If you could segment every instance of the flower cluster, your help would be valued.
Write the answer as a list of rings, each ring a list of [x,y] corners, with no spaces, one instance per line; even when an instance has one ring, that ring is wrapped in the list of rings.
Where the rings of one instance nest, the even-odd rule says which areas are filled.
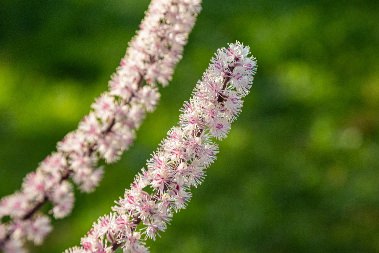
[[[160,97],[157,87],[158,83],[166,86],[171,79],[175,66],[181,58],[183,48],[191,31],[201,7],[201,0],[153,0],[149,8],[137,34],[129,44],[129,48],[109,83],[109,91],[104,93],[92,104],[90,113],[82,119],[77,130],[69,133],[57,144],[57,151],[46,158],[35,171],[28,174],[24,179],[21,190],[0,200],[0,248],[7,252],[23,252],[22,248],[23,242],[27,240],[40,243],[48,232],[52,229],[48,217],[37,211],[47,202],[51,202],[53,206],[51,212],[55,219],[67,216],[72,210],[74,203],[73,185],[66,179],[71,179],[83,192],[92,192],[103,176],[103,169],[98,167],[99,160],[105,160],[108,164],[117,161],[122,153],[129,147],[135,138],[135,132],[143,120],[147,112],[153,111]],[[4,216],[11,221],[1,224]]]
[[[179,124],[170,130],[166,139],[162,141],[158,149],[147,162],[147,168],[137,175],[134,181],[121,199],[117,201],[110,214],[99,218],[85,237],[81,241],[81,247],[76,247],[66,250],[65,253],[113,252],[120,247],[126,252],[140,253],[148,251],[144,241],[149,238],[154,240],[160,232],[165,230],[174,213],[185,207],[191,197],[190,189],[200,184],[204,177],[206,169],[215,161],[218,147],[212,139],[224,139],[229,132],[231,124],[241,110],[244,96],[249,92],[257,66],[254,58],[249,56],[249,48],[238,42],[218,51],[201,80],[197,84],[191,99],[184,104],[180,118]]]

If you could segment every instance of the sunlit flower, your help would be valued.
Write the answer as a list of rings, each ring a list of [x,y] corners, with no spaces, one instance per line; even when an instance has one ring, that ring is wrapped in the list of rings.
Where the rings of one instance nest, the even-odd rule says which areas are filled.
[[[181,58],[183,49],[200,9],[200,0],[153,0],[150,5],[139,31],[129,44],[128,49],[119,66],[109,82],[109,90],[105,92],[92,104],[90,113],[81,120],[77,130],[69,133],[57,144],[57,151],[45,159],[35,171],[26,176],[21,191],[0,200],[0,218],[7,216],[12,219],[8,223],[21,224],[27,224],[16,220],[26,221],[34,216],[45,202],[49,201],[53,204],[51,212],[55,218],[63,218],[71,212],[74,202],[73,186],[66,179],[71,177],[74,183],[84,192],[91,192],[99,183],[103,174],[103,170],[98,168],[99,161],[103,160],[109,163],[117,161],[125,150],[129,148],[135,138],[135,133],[145,117],[146,113],[154,110],[159,100],[160,95],[157,88],[158,83],[164,86],[171,80],[176,65]],[[4,236],[8,242],[0,241],[0,246],[6,253],[15,252],[20,252],[25,239],[40,243],[49,230],[47,229],[36,238],[29,237],[25,238],[25,226],[20,226],[6,231],[10,235],[17,231],[19,235],[16,240],[14,236]],[[137,252],[144,252],[145,247],[135,242],[136,233],[127,236],[129,245]],[[99,248],[101,244],[97,244],[93,247],[98,247],[98,252],[109,251],[108,247]],[[78,248],[67,252],[82,252]]]
[[[130,188],[126,190],[124,196],[117,201],[111,214],[100,218],[93,226],[89,233],[82,239],[82,248],[94,252],[93,245],[102,245],[113,252],[120,247],[126,252],[148,252],[145,243],[146,238],[155,240],[159,233],[165,230],[174,213],[186,207],[191,197],[191,187],[197,187],[204,178],[206,169],[215,161],[218,147],[212,139],[224,139],[229,132],[231,123],[235,120],[242,106],[242,100],[251,86],[251,82],[247,85],[239,83],[246,77],[252,81],[252,77],[256,70],[256,63],[254,58],[249,56],[249,47],[244,46],[238,42],[219,50],[203,77],[197,84],[190,102],[185,102],[182,109],[179,123],[169,131],[167,136],[161,143],[158,149],[147,162],[147,169],[143,169],[136,177]],[[238,71],[238,78],[232,77],[232,71],[237,66],[243,66]],[[111,226],[111,220],[121,220],[122,226]],[[109,247],[114,244],[114,238],[118,238],[116,247]],[[219,73],[226,73],[221,79]],[[241,85],[247,89],[241,92]],[[76,248],[78,253],[81,248]]]

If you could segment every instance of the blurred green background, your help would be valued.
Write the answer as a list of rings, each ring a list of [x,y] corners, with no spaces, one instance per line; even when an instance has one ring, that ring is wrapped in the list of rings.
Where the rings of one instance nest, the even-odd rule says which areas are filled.
[[[187,209],[175,215],[171,225],[155,243],[149,242],[152,252],[198,253],[203,252],[379,252],[379,54],[378,1],[325,1],[204,0],[203,9],[170,86],[161,90],[162,98],[158,109],[148,117],[139,132],[137,141],[118,163],[107,167],[105,178],[95,193],[87,195],[78,193],[74,213],[68,218],[54,222],[54,230],[43,246],[32,248],[32,252],[62,252],[65,248],[78,244],[80,238],[98,216],[108,212],[114,200],[120,196],[172,125],[177,123],[180,108],[207,66],[215,50],[237,40],[249,45],[260,64],[251,94],[247,97],[243,112],[233,126],[229,137],[221,144],[219,158],[210,169],[203,185],[193,191],[193,197]],[[37,167],[39,161],[56,148],[55,144],[69,131],[75,129],[78,122],[88,111],[92,100],[107,88],[107,82],[124,53],[127,43],[134,34],[148,4],[148,0],[41,0],[37,1],[1,0],[0,9],[0,196],[8,194],[19,188],[24,175]]]

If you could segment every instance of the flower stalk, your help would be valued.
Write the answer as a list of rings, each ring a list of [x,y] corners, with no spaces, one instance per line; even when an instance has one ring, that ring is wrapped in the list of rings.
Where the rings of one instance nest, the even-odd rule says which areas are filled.
[[[237,117],[242,108],[244,98],[249,92],[257,66],[255,59],[249,55],[249,47],[237,42],[225,48],[219,49],[202,78],[197,84],[192,94],[192,98],[183,105],[178,125],[169,130],[168,135],[161,143],[157,150],[147,162],[147,166],[135,178],[129,189],[126,190],[124,196],[117,201],[110,214],[100,217],[93,225],[89,232],[81,240],[81,247],[75,247],[67,250],[63,253],[93,253],[98,252],[111,253],[121,247],[124,252],[141,253],[149,252],[145,243],[147,239],[155,240],[159,233],[165,231],[175,212],[185,208],[191,197],[191,188],[196,187],[204,180],[206,169],[215,161],[219,146],[213,141],[224,139],[230,130],[231,124]]]
[[[157,87],[158,83],[163,86],[167,86],[172,77],[176,65],[181,58],[183,49],[201,8],[201,0],[152,0],[141,24],[140,29],[130,43],[125,56],[109,82],[109,90],[101,95],[91,106],[91,112],[81,120],[77,129],[67,134],[57,145],[57,151],[46,157],[35,171],[28,174],[24,179],[21,189],[14,194],[4,197],[0,201],[0,249],[6,252],[25,252],[23,245],[25,241],[31,241],[38,245],[52,229],[49,216],[39,211],[48,201],[53,206],[50,212],[55,219],[66,217],[72,211],[74,204],[74,195],[71,180],[84,192],[92,192],[99,183],[103,175],[103,168],[97,166],[102,159],[111,164],[118,160],[123,152],[128,149],[135,139],[136,132],[145,117],[146,113],[154,110],[159,100],[160,95]]]

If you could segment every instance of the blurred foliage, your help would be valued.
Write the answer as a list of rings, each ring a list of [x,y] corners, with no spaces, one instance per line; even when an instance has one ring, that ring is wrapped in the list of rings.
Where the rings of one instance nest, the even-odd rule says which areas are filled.
[[[233,128],[229,137],[222,143],[218,161],[211,167],[203,185],[193,191],[193,198],[187,209],[177,214],[168,229],[156,242],[150,243],[152,252],[198,253],[205,252],[379,252],[379,54],[378,0],[328,1],[204,0],[203,9],[170,87],[162,89],[162,99],[156,112],[148,117],[139,132],[137,141],[116,165],[108,166],[103,182],[94,194],[87,195],[78,193],[74,213],[68,218],[54,222],[55,229],[42,247],[32,248],[32,252],[60,252],[68,247],[79,243],[79,239],[89,228],[94,219],[108,211],[114,200],[119,197],[171,126],[177,122],[181,104],[187,99],[216,49],[236,40],[249,44],[260,65],[252,92],[246,100],[243,112]],[[148,4],[148,0],[71,0],[49,1],[2,0],[0,10],[0,197],[19,188],[24,175],[37,167],[38,162],[55,149],[55,143],[76,126],[81,117],[86,114],[93,99],[107,88],[107,81],[123,55],[127,43],[134,34]]]

